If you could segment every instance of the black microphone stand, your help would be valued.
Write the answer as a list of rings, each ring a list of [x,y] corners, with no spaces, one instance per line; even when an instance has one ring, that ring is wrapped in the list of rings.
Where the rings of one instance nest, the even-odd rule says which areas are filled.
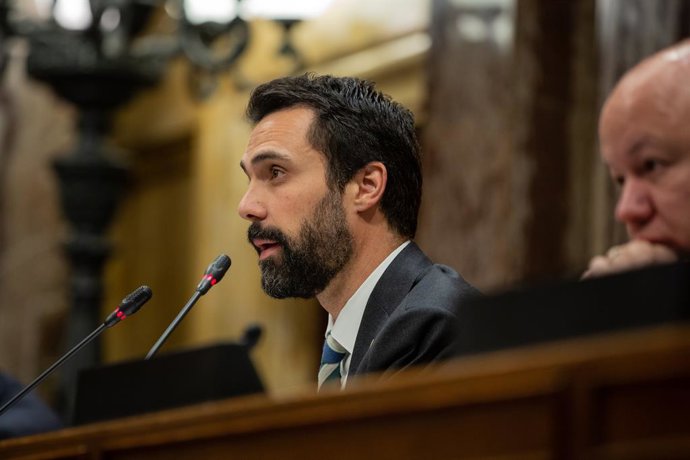
[[[0,408],[0,416],[37,385],[43,381],[49,374],[78,351],[102,333],[106,329],[111,327],[137,312],[152,296],[151,289],[147,286],[141,286],[124,298],[121,303],[106,319],[103,323],[61,357],[47,369]]]
[[[210,289],[222,279],[232,263],[230,259],[226,254],[221,254],[208,266],[194,293],[173,321],[159,338],[144,358],[148,360],[154,356],[178,325],[199,299],[203,295],[207,293]]]
[[[165,342],[179,324],[203,294],[196,290],[194,293],[173,321],[159,338],[147,354],[145,359],[147,360],[153,357]]]
[[[52,365],[42,373],[32,382],[12,398],[0,408],[0,416],[12,406],[27,393],[40,383],[56,368],[103,332],[108,327],[104,322],[96,329],[59,359]]]

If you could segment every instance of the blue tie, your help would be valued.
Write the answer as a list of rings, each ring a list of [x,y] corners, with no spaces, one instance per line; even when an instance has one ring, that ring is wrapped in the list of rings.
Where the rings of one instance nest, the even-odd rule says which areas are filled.
[[[348,355],[347,350],[340,345],[331,335],[328,331],[324,344],[320,367],[318,375],[318,388],[320,389],[325,382],[335,380],[340,381],[341,377],[340,367],[342,360]]]

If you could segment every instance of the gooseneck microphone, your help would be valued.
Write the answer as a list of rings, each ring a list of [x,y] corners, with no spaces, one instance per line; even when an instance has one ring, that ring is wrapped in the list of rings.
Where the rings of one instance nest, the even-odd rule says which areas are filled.
[[[199,299],[202,295],[206,294],[211,288],[221,280],[231,265],[231,260],[227,255],[221,254],[208,266],[194,293],[172,322],[149,351],[146,357],[147,360],[153,357],[186,315]]]
[[[85,338],[66,353],[28,385],[25,387],[0,408],[0,416],[42,381],[59,366],[87,344],[97,337],[106,329],[111,327],[137,312],[152,296],[152,290],[147,286],[141,286],[124,298],[120,304],[106,319],[103,323]]]

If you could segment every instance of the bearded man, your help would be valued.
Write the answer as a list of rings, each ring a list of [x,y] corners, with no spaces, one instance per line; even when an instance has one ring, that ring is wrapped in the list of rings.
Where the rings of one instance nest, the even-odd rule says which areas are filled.
[[[237,210],[241,216],[251,222],[247,236],[259,255],[263,290],[275,298],[297,297],[316,298],[329,315],[324,351],[318,378],[319,388],[327,380],[337,381],[343,388],[351,376],[372,372],[392,372],[415,364],[428,363],[450,357],[457,323],[454,313],[462,301],[477,291],[449,267],[433,264],[414,242],[422,185],[419,147],[411,112],[374,88],[374,84],[358,78],[307,75],[281,78],[257,87],[251,95],[246,114],[254,126],[241,165],[250,182]]]

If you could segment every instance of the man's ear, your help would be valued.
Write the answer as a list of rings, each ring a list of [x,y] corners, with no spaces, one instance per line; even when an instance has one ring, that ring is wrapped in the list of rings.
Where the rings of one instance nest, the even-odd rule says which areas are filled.
[[[365,211],[377,205],[382,199],[387,183],[387,171],[386,166],[381,162],[375,161],[367,164],[358,171],[352,180],[355,190],[355,194],[353,202],[356,210],[360,212]]]

